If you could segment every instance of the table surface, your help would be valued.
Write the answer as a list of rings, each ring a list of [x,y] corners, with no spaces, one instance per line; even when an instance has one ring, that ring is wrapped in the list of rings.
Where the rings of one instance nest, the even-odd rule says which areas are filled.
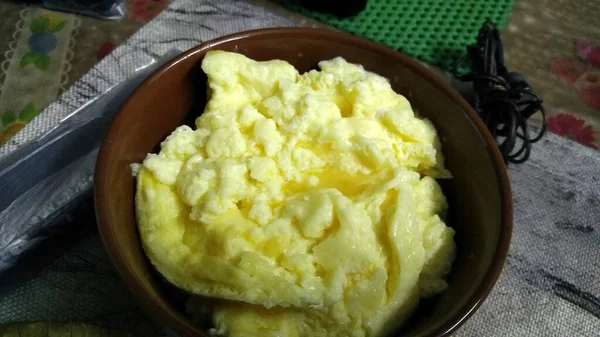
[[[518,0],[505,33],[508,68],[524,72],[537,91],[544,96],[551,114],[550,127],[556,133],[563,134],[588,147],[551,134],[535,147],[530,160],[522,165],[510,167],[509,171],[514,193],[515,225],[510,255],[501,278],[488,299],[474,315],[455,335],[460,336],[595,336],[600,329],[600,227],[600,159],[593,131],[599,127],[592,88],[595,50],[582,42],[599,42],[600,31],[594,27],[591,15],[600,15],[600,3],[591,1],[545,1]],[[0,289],[0,323],[20,321],[68,321],[92,323],[142,336],[162,336],[164,331],[139,308],[115,273],[97,235],[91,210],[84,207],[70,221],[77,226],[45,243],[4,280]],[[158,57],[171,48],[183,50],[215,37],[247,29],[278,26],[313,25],[310,21],[263,3],[235,1],[216,4],[212,1],[178,0],[96,65],[0,150],[0,156],[17,147],[19,143],[49,129],[70,112],[129,76],[138,68]],[[81,18],[69,18],[64,27],[81,27]],[[34,19],[38,13],[21,12],[20,17]],[[62,50],[68,58],[68,43]],[[578,54],[574,42],[580,40]]]

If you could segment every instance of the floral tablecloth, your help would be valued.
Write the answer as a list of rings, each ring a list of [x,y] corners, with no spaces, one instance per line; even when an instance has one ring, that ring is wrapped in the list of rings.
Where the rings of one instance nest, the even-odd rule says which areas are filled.
[[[102,58],[165,8],[172,0],[126,0],[127,17],[118,21],[108,21],[11,3],[0,2],[1,31],[13,34],[0,34],[0,145],[6,143],[17,132],[68,87]],[[548,128],[551,132],[568,137],[594,149],[600,149],[600,33],[594,22],[600,15],[600,1],[538,0],[516,0],[508,25],[503,33],[506,47],[506,57],[509,68],[523,72],[539,94],[544,98],[548,112]],[[306,18],[288,13],[287,17],[299,25],[310,25]]]
[[[157,15],[169,4],[172,0],[125,0],[126,16],[121,20],[105,20],[67,13],[47,10],[36,6],[28,6],[13,2],[0,2],[0,62],[0,145],[5,143],[26,124],[58,97],[60,93],[83,75],[101,59],[128,38],[142,26]]]

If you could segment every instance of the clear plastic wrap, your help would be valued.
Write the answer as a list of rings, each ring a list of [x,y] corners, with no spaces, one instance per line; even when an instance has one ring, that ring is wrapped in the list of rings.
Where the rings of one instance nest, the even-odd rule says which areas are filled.
[[[170,50],[161,58],[139,69],[126,81],[110,89],[95,99],[72,113],[55,128],[38,139],[22,147],[0,160],[0,273],[12,267],[20,256],[34,247],[56,229],[57,222],[69,214],[85,196],[91,193],[96,156],[101,141],[118,109],[135,88],[151,73],[161,65],[180,53],[178,50]]]
[[[44,7],[51,9],[71,12],[104,19],[120,19],[124,17],[125,13],[125,8],[123,0],[43,0]]]

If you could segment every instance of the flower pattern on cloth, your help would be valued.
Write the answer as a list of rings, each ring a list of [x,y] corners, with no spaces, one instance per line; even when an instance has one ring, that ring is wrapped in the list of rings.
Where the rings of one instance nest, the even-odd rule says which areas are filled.
[[[57,38],[55,34],[62,30],[68,22],[65,20],[61,20],[60,16],[53,14],[45,14],[33,19],[30,26],[31,35],[28,39],[29,52],[22,56],[20,64],[21,67],[25,67],[32,64],[39,69],[45,71],[49,70],[50,60],[49,54],[55,50],[57,45]]]
[[[4,55],[10,55],[2,64],[5,75],[4,82],[0,84],[0,146],[6,143],[28,123],[32,120],[50,103],[55,100],[67,76],[66,71],[70,69],[71,49],[74,44],[73,34],[78,24],[78,19],[72,14],[50,11],[34,6],[23,8],[20,16],[21,20],[17,23],[13,23],[16,30],[14,35],[15,39],[11,44],[11,50]]]
[[[36,5],[24,6],[18,4],[6,5],[22,11],[19,24],[17,20],[5,21],[5,27],[0,22],[0,28],[4,28],[5,36],[16,36],[15,40],[6,39],[6,46],[19,46],[18,51],[10,50],[15,56],[10,61],[11,66],[6,78],[0,79],[0,92],[3,85],[12,87],[4,95],[0,94],[0,119],[7,110],[6,121],[13,120],[8,124],[0,123],[0,146],[10,140],[28,122],[19,118],[19,112],[29,103],[35,104],[37,112],[41,111],[75,80],[85,74],[89,68],[109,54],[132,34],[166,8],[174,0],[123,0],[128,13],[122,20],[105,20],[46,9]],[[0,57],[7,51],[0,48]],[[54,84],[49,82],[49,77],[55,78]],[[65,50],[65,42],[68,46]]]
[[[600,114],[600,46],[594,45],[585,41],[579,40],[575,42],[574,56],[564,56],[553,58],[550,62],[550,68],[559,79],[569,84],[575,92],[579,100],[587,106]],[[597,135],[598,131],[588,124],[586,120],[567,113],[559,113],[548,118],[548,129],[552,132],[557,134],[566,136],[582,144],[595,149],[599,148]]]
[[[116,47],[112,42],[105,42],[100,45],[100,46],[97,51],[96,56],[98,60],[102,59],[113,51]]]
[[[36,108],[34,104],[30,102],[17,114],[9,109],[6,110],[0,114],[0,119],[2,123],[2,129],[0,132],[0,144],[3,144],[11,138],[30,121],[39,113],[39,109]]]
[[[128,13],[128,18],[135,20],[139,22],[145,22],[149,21],[158,15],[164,9],[170,4],[171,0],[130,0],[130,7]]]
[[[595,133],[591,125],[586,125],[586,121],[584,119],[580,119],[572,115],[565,113],[562,113],[549,117],[547,125],[548,130],[556,134],[564,136],[573,140],[579,143],[598,150],[598,146],[595,144],[596,140]]]

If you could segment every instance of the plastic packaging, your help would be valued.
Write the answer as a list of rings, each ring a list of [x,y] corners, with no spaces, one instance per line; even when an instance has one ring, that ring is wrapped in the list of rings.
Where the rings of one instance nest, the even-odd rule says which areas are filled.
[[[123,0],[43,0],[44,7],[51,9],[76,13],[104,19],[120,19],[124,17],[125,13]]]
[[[0,228],[0,273],[12,267],[20,256],[34,247],[56,229],[56,225],[74,209],[85,196],[91,193],[93,175],[97,152],[102,139],[119,108],[136,87],[151,73],[161,65],[180,53],[178,50],[170,50],[160,59],[137,70],[131,78],[107,91],[94,100],[80,108],[67,117],[55,128],[38,139],[22,147],[0,160]]]

